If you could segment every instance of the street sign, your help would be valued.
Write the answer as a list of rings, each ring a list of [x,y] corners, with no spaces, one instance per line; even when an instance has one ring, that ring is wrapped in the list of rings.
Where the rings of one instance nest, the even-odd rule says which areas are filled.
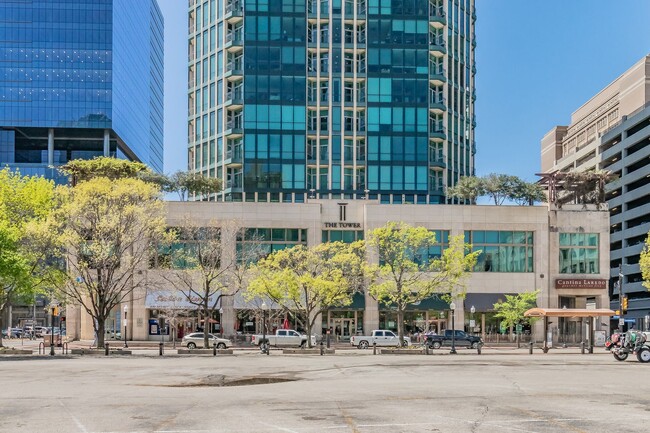
[[[521,334],[523,329],[523,326],[521,324],[517,324],[516,327],[516,332],[517,334]]]
[[[619,321],[619,327],[622,329],[624,326],[625,322],[623,318],[620,318]]]

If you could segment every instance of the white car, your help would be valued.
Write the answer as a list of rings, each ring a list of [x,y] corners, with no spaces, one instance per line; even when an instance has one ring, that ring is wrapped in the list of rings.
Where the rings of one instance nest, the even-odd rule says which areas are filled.
[[[198,347],[202,348],[204,343],[204,332],[196,332],[184,336],[182,339],[182,345],[186,346],[189,349],[194,349]],[[215,344],[218,349],[225,349],[232,346],[232,342],[227,339],[218,337],[212,334],[208,334],[208,338],[211,346]]]

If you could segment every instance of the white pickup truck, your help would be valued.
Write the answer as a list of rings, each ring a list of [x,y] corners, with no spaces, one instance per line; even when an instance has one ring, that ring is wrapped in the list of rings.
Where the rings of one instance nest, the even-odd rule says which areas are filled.
[[[306,347],[307,343],[307,336],[301,334],[294,330],[277,330],[275,335],[270,334],[264,335],[259,334],[252,336],[251,343],[254,345],[259,345],[266,341],[269,346],[280,347]],[[315,336],[312,336],[312,347],[316,344]]]
[[[399,338],[393,331],[387,330],[373,330],[371,336],[352,336],[350,342],[352,346],[356,346],[360,349],[365,349],[374,344],[377,346],[394,346],[399,347]],[[404,336],[404,341],[403,346],[405,347],[410,345],[410,338]]]

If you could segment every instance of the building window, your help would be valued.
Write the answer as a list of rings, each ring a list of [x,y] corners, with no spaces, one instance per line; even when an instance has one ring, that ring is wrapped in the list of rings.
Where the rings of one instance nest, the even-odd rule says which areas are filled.
[[[253,260],[253,256],[258,256],[259,259],[263,258],[275,251],[293,247],[297,245],[307,245],[307,229],[261,228],[248,228],[244,230],[243,237],[239,236],[237,240],[237,255],[240,262],[245,256],[248,261]]]
[[[560,252],[559,250],[560,273],[567,274],[599,274],[599,235],[595,233],[560,233],[559,238]]]
[[[465,242],[472,244],[472,251],[481,251],[476,264],[473,270],[475,272],[534,272],[534,263],[533,259],[534,243],[534,232],[528,231],[465,231]]]
[[[346,243],[351,243],[360,240],[364,239],[364,231],[340,230],[322,230],[322,241],[323,243],[340,241]]]

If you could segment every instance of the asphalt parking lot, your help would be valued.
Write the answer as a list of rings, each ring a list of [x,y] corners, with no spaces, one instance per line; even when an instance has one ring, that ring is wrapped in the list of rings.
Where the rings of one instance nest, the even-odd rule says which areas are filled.
[[[650,366],[633,361],[616,362],[611,355],[599,352],[592,355],[556,353],[528,355],[524,353],[485,353],[479,356],[473,351],[463,351],[455,356],[440,352],[436,355],[372,355],[372,351],[353,350],[326,356],[272,354],[264,356],[255,351],[241,351],[231,356],[155,356],[154,352],[125,357],[0,357],[0,432],[165,432],[169,433],[230,432],[501,432],[647,432],[650,428]]]

